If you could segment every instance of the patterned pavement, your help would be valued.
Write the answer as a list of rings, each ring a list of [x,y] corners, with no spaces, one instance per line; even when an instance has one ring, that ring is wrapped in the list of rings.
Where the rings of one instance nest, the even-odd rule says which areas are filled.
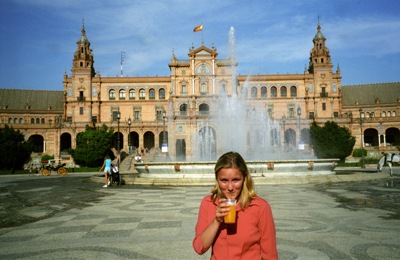
[[[85,207],[56,212],[44,219],[20,226],[0,229],[0,259],[209,259],[209,252],[199,257],[192,249],[191,242],[193,238],[199,204],[203,196],[207,195],[211,187],[138,187],[126,185],[104,189],[98,184],[85,184],[83,188],[91,187],[109,195]],[[332,184],[264,185],[256,186],[259,195],[267,200],[271,204],[276,224],[279,259],[397,259],[400,254],[400,218],[398,213],[400,188],[400,177],[391,178],[381,178],[374,182],[340,183]],[[377,194],[387,202],[384,209],[378,207],[372,198]],[[34,215],[42,213],[37,209],[26,209],[26,214]],[[52,205],[61,209],[64,205]]]

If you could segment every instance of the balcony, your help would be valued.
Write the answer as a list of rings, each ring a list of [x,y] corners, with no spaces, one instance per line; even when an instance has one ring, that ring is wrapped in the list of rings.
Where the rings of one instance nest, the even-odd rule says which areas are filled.
[[[77,97],[77,101],[80,102],[85,102],[85,97]]]
[[[321,98],[327,98],[328,97],[328,93],[326,92],[321,92],[320,95]]]

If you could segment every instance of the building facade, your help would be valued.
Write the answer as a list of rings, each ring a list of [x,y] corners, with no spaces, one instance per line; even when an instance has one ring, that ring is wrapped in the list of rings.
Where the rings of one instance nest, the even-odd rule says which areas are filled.
[[[102,77],[94,68],[94,55],[84,27],[78,40],[70,74],[64,73],[63,90],[53,91],[0,89],[2,106],[0,111],[1,127],[7,124],[20,131],[35,143],[35,155],[46,153],[59,158],[68,157],[64,150],[76,147],[76,137],[88,126],[99,127],[104,124],[114,129],[114,146],[117,150],[128,153],[142,153],[148,151],[150,161],[162,154],[168,154],[171,160],[198,160],[200,155],[198,139],[204,138],[205,131],[210,131],[213,137],[211,157],[206,159],[214,159],[226,149],[217,136],[230,135],[219,126],[224,98],[242,100],[244,105],[241,118],[255,117],[258,124],[268,124],[268,128],[262,128],[271,149],[300,149],[305,153],[310,153],[308,133],[309,126],[312,121],[322,124],[330,120],[349,128],[357,140],[356,147],[364,147],[374,153],[397,151],[396,147],[400,145],[400,83],[388,83],[352,86],[342,86],[340,67],[334,69],[326,40],[318,23],[309,59],[309,64],[301,74],[236,75],[238,63],[235,56],[220,60],[215,46],[209,48],[203,44],[196,48],[192,46],[189,50],[187,59],[178,59],[173,52],[169,65],[171,75],[160,77]],[[259,134],[253,131],[252,120],[241,139],[246,150],[260,143]],[[237,125],[229,128],[243,128],[238,118]]]

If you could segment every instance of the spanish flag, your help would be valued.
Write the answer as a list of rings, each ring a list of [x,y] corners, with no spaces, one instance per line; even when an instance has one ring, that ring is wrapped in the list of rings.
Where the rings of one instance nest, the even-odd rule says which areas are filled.
[[[202,31],[203,28],[202,23],[201,24],[193,29],[193,32],[197,32]]]

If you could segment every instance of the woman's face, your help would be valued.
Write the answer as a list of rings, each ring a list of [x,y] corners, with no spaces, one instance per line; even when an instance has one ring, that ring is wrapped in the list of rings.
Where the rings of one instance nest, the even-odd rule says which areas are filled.
[[[239,169],[233,168],[223,168],[219,170],[217,180],[220,189],[227,199],[228,198],[235,198],[237,199],[242,189],[244,178],[242,173]]]

